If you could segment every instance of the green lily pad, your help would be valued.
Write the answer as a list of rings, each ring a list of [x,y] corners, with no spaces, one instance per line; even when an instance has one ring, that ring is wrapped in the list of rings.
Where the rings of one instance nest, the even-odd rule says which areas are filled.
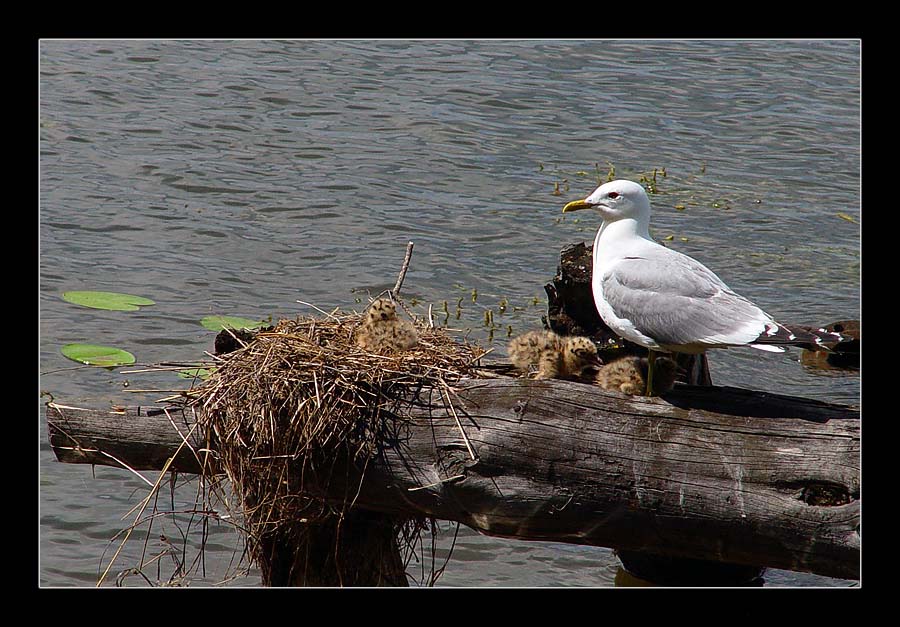
[[[61,353],[66,357],[74,361],[88,365],[107,367],[126,365],[135,363],[135,358],[133,354],[123,350],[111,347],[95,345],[73,343],[66,345],[61,348]]]
[[[70,291],[62,294],[62,298],[68,302],[92,308],[119,311],[136,311],[141,306],[154,305],[155,301],[139,296],[121,293],[97,291]]]
[[[178,376],[187,379],[194,379],[198,378],[202,380],[207,379],[216,368],[194,368],[192,369],[185,369],[178,372]]]
[[[250,329],[259,327],[263,325],[264,321],[253,320],[245,318],[230,316],[213,315],[202,318],[201,322],[202,326],[212,331],[220,331],[226,328],[236,329],[245,328]]]

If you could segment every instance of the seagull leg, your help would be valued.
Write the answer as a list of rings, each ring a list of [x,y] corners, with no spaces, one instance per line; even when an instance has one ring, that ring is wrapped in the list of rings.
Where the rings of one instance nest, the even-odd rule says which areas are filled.
[[[651,350],[648,350],[648,367],[646,387],[646,396],[653,396],[653,389],[652,385],[654,366],[656,355],[655,351]]]

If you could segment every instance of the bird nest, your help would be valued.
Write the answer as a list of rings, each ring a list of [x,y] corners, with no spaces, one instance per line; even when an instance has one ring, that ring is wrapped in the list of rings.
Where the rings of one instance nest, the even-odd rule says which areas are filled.
[[[353,503],[366,468],[384,446],[386,436],[403,417],[403,405],[422,386],[449,386],[462,377],[472,376],[484,350],[452,338],[445,330],[417,325],[418,341],[414,347],[391,354],[378,354],[360,348],[355,338],[364,317],[356,313],[341,315],[333,313],[325,317],[284,320],[257,334],[220,360],[212,375],[191,393],[193,406],[241,505],[250,553],[263,571],[264,579],[278,579],[278,552],[290,545],[296,554],[284,568],[293,572],[288,578],[297,581],[303,551],[312,562],[310,543],[308,529],[343,520]],[[410,521],[388,522],[379,541],[365,543],[379,551],[398,537],[411,537]],[[338,582],[301,579],[306,585],[352,584],[352,574],[338,572]],[[339,473],[345,492],[338,500],[327,485]],[[421,529],[424,521],[412,521],[412,527]]]

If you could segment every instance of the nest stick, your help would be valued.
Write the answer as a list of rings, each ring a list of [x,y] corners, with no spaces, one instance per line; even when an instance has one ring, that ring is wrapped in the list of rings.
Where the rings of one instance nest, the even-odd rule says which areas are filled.
[[[440,485],[447,482],[453,481],[458,479],[465,478],[465,474],[458,474],[451,477],[446,478],[433,483],[422,486],[407,488],[407,491],[411,492],[426,489]]]
[[[391,291],[393,296],[395,296],[399,294],[401,287],[409,267],[414,243],[409,241],[406,248],[405,257],[395,284]]]
[[[478,460],[471,446],[468,438],[462,426],[451,399],[447,390],[448,386],[441,378],[442,389],[450,411],[454,418],[462,436],[466,447],[470,455],[472,460]]]

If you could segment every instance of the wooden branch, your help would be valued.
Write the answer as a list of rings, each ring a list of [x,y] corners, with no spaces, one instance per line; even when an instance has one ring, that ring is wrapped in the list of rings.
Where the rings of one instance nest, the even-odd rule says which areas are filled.
[[[489,535],[602,546],[661,555],[780,568],[851,579],[859,578],[859,421],[856,409],[814,401],[738,389],[679,385],[663,399],[626,397],[574,382],[499,378],[462,381],[454,390],[455,417],[441,388],[423,388],[414,398],[398,399],[397,417],[384,421],[384,447],[367,467],[355,506],[398,516],[427,516],[460,522]],[[112,414],[107,411],[75,410],[51,403],[46,410],[51,444],[61,462],[118,465],[95,450],[104,450],[134,469],[160,467],[182,441],[168,416],[158,410]],[[361,471],[350,467],[347,472],[329,472],[330,484],[306,474],[305,492],[340,501],[357,492]],[[190,450],[173,462],[173,469],[197,473],[201,464]],[[190,414],[174,420],[182,433],[188,433]]]
[[[161,470],[169,458],[175,455],[185,436],[191,447],[184,447],[177,455],[170,467],[174,471],[199,474],[202,468],[215,469],[215,455],[206,446],[203,436],[197,430],[190,432],[196,420],[190,411],[157,407],[137,407],[103,410],[73,407],[50,402],[45,406],[50,444],[60,462],[103,465],[136,470]]]
[[[407,245],[403,263],[394,286],[391,292],[394,297],[398,296],[407,272],[410,264],[414,243],[410,240]]]

